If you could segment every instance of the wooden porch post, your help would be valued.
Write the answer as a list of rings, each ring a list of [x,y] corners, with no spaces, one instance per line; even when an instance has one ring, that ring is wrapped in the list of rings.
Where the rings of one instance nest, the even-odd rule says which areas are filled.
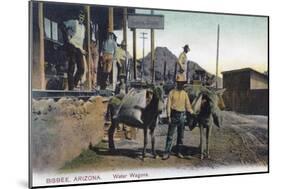
[[[108,12],[108,32],[112,32],[113,34],[114,30],[114,9],[113,7],[109,7]],[[113,57],[112,64],[112,72],[111,74],[112,78],[111,83],[112,81],[112,88],[114,91],[116,86],[117,80],[117,67],[116,62]]]
[[[45,69],[44,64],[45,66],[44,42],[44,21],[43,6],[43,2],[39,2],[38,7],[38,15],[39,33],[39,63],[38,67],[39,77],[39,86],[41,90],[45,89]]]
[[[125,50],[126,52],[127,50],[127,8],[124,8],[123,13],[123,40],[124,40],[126,45]]]
[[[114,27],[113,23],[114,25],[113,21],[114,23],[113,18],[113,7],[109,7],[108,18],[108,32],[113,32],[114,30],[113,25]]]
[[[134,70],[134,78],[136,81],[137,77],[137,69],[136,54],[136,29],[135,28],[131,29],[133,30],[133,56]]]
[[[91,51],[90,46],[91,39],[90,35],[91,37],[90,30],[90,6],[88,5],[86,6],[85,7],[87,21],[86,24],[86,32],[87,46],[86,44],[88,54],[87,55],[87,62],[88,70],[86,76],[86,89],[91,90],[92,88],[92,78],[91,74],[92,66]]]

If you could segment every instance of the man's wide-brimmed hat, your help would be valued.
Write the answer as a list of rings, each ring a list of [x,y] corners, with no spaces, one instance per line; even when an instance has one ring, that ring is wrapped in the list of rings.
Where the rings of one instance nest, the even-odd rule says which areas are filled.
[[[189,45],[187,44],[182,48],[185,49],[187,48],[189,52],[190,50]]]
[[[187,83],[186,78],[184,74],[178,74],[176,77],[176,82],[181,83],[186,83],[186,81]]]

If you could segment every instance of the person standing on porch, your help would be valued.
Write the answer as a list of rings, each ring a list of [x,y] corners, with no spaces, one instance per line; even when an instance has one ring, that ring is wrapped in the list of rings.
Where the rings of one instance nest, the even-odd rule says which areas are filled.
[[[67,54],[68,54],[68,61],[69,63],[67,76],[68,74],[68,86],[69,90],[74,90],[72,89],[76,88],[84,73],[85,69],[85,67],[83,57],[86,53],[87,52],[83,49],[85,36],[85,28],[84,24],[85,16],[83,11],[80,11],[77,19],[73,19],[63,22],[65,27],[65,30],[67,38],[65,45]],[[75,64],[77,69],[75,74],[74,75],[75,68]]]
[[[93,89],[95,89],[97,84],[97,69],[99,58],[99,54],[97,44],[97,42],[93,40],[91,40],[90,47],[91,56],[92,60],[91,72],[92,80],[91,78],[92,84]]]
[[[118,81],[122,80],[121,79],[121,76],[125,76],[127,75],[126,72],[126,65],[127,61],[131,58],[131,55],[126,50],[126,42],[123,40],[120,45],[119,44],[116,50],[116,60],[118,68]],[[126,80],[126,77],[125,78]]]
[[[109,32],[106,40],[104,41],[102,49],[102,72],[103,72],[102,76],[101,89],[106,89],[107,85],[107,81],[111,72],[112,72],[113,65],[113,61],[115,56],[115,52],[117,47],[116,38],[115,34],[111,32]]]

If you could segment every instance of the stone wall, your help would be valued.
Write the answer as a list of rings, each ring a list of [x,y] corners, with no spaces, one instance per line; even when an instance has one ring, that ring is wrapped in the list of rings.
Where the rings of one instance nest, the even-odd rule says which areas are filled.
[[[57,169],[63,166],[66,161],[69,161],[80,154],[83,149],[87,149],[90,144],[95,145],[102,140],[104,133],[104,113],[106,110],[106,105],[103,101],[103,97],[92,97],[87,101],[80,100],[75,98],[68,98],[64,97],[55,102],[53,99],[41,100],[32,100],[31,131],[31,156],[33,169],[40,171],[52,169]]]

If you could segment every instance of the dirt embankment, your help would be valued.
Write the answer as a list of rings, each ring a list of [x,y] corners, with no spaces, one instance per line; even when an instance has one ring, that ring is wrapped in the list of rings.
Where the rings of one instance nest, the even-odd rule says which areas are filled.
[[[89,100],[85,101],[74,98],[68,98],[64,97],[55,102],[53,99],[41,100],[32,100],[31,132],[31,156],[34,169],[42,171],[46,169],[56,169],[64,165],[65,161],[69,161],[80,154],[83,149],[87,149],[90,143],[94,145],[100,142],[104,134],[104,113],[106,109],[106,105],[103,101],[103,97],[91,97]]]

